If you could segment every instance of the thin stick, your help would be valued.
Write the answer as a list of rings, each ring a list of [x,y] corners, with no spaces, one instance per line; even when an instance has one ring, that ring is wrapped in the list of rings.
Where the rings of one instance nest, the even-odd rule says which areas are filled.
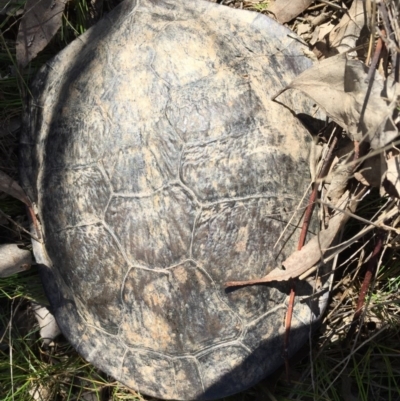
[[[289,339],[295,298],[296,292],[295,285],[295,281],[291,279],[291,285],[288,308],[286,313],[285,322],[285,326],[284,349],[283,353],[285,361],[286,378],[289,383],[290,381],[290,371],[288,355]],[[306,236],[308,230],[318,193],[318,186],[315,182],[314,185],[313,190],[310,196],[303,223],[298,243],[298,250],[301,250],[304,245]],[[333,152],[338,140],[336,135],[334,137],[328,151],[319,174],[319,179],[323,178],[327,174],[333,154]]]
[[[375,48],[374,56],[373,56],[367,77],[365,79],[365,83],[369,83],[373,76],[376,70],[376,67],[380,58],[384,43],[381,37],[378,38],[377,44]],[[381,33],[385,38],[386,36],[385,31],[381,29]]]
[[[312,213],[314,209],[318,193],[318,185],[314,183],[314,187],[310,197],[308,205],[306,210],[298,245],[298,251],[304,246],[306,236],[311,219]],[[335,148],[338,140],[336,135],[333,139],[328,151],[319,174],[318,179],[319,180],[323,179],[326,175],[328,171],[332,157],[334,148]]]
[[[349,342],[355,333],[356,327],[362,312],[366,296],[368,290],[373,276],[376,269],[378,258],[383,246],[383,232],[379,233],[377,242],[375,246],[371,257],[367,265],[367,270],[365,274],[362,286],[360,291],[356,310],[354,314],[352,323],[346,336],[346,341]]]

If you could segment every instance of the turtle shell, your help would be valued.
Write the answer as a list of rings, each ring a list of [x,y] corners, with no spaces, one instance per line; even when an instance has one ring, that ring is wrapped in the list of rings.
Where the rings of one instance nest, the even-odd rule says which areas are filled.
[[[126,1],[66,48],[41,70],[33,85],[27,126],[20,144],[23,185],[37,206],[42,241],[33,243],[47,295],[62,332],[84,358],[129,387],[149,395],[166,399],[217,399],[246,389],[282,365],[284,321],[288,300],[287,282],[225,290],[224,282],[263,277],[296,249],[300,215],[294,213],[308,187],[309,134],[291,111],[279,103],[271,102],[271,97],[311,64],[303,54],[303,48],[287,29],[263,15],[197,0]],[[327,298],[310,297],[313,288],[306,282],[298,285],[288,354],[292,354],[307,340],[311,324],[319,319]],[[313,106],[299,94],[289,93],[280,98],[286,105],[310,112]]]

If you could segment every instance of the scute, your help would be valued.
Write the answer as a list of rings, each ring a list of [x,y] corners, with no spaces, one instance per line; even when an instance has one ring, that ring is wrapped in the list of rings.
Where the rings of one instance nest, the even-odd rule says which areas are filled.
[[[188,146],[224,138],[241,136],[244,130],[249,128],[250,124],[255,124],[253,116],[254,112],[261,108],[260,100],[256,98],[251,89],[249,80],[246,76],[247,72],[240,74],[231,70],[222,69],[222,70],[186,85],[170,88],[170,98],[166,108],[166,115],[170,124]]]
[[[278,265],[296,249],[303,195],[307,192],[309,180],[308,163],[310,137],[304,127],[287,108],[270,98],[310,65],[301,45],[283,27],[265,16],[198,0],[126,0],[109,15],[65,49],[40,71],[33,85],[26,128],[21,143],[21,174],[24,187],[36,205],[44,244],[32,241],[46,291],[60,328],[82,356],[113,377],[140,392],[160,398],[182,400],[206,400],[224,397],[252,386],[283,363],[283,320],[288,300],[288,283],[273,283],[262,286],[225,290],[224,282],[262,277]],[[319,319],[327,302],[326,296],[311,298],[312,286],[302,283],[299,287],[294,313],[289,351],[292,355],[307,339],[311,324]],[[311,111],[313,105],[299,93],[284,93],[279,100],[296,110]]]
[[[60,285],[69,289],[69,295],[76,304],[80,305],[79,309],[86,322],[113,334],[117,333],[122,319],[121,282],[128,269],[118,244],[110,233],[100,224],[82,226],[64,230],[58,233],[51,233],[47,242],[47,250],[49,257],[57,263]]]
[[[274,197],[280,193],[284,194],[285,191],[295,193],[301,183],[296,181],[293,171],[297,168],[306,169],[306,159],[294,160],[289,150],[291,146],[270,129],[268,137],[264,134],[265,128],[254,127],[251,134],[211,141],[209,143],[190,145],[185,148],[182,155],[182,169],[181,173],[182,181],[195,192],[197,198],[203,202],[211,202],[219,200],[256,195],[263,193],[269,194]],[[287,179],[287,185],[283,189],[281,183]],[[250,122],[247,127],[252,127]]]
[[[42,200],[44,209],[48,211],[48,224],[47,229],[53,233],[66,228],[97,223],[103,219],[111,193],[111,189],[108,181],[103,172],[96,165],[88,167],[71,169],[63,169],[51,170],[43,177],[44,185],[48,189],[43,193]]]
[[[121,337],[126,344],[137,347],[141,346],[164,354],[173,355],[195,354],[198,350],[210,348],[214,345],[238,338],[242,333],[244,329],[241,321],[223,301],[209,276],[193,263],[187,262],[166,270],[158,271],[136,268],[132,268],[125,279],[122,291],[123,302],[126,310],[120,329]]]
[[[192,196],[180,186],[174,185],[163,189],[147,196],[139,197],[133,197],[117,196],[112,198],[105,216],[105,221],[114,232],[126,254],[129,264],[138,264],[148,268],[163,267],[168,267],[189,258],[195,218],[197,213],[197,208]]]
[[[273,261],[278,257],[285,258],[287,250],[279,246],[274,248],[277,238],[270,233],[281,233],[285,228],[285,224],[291,217],[295,208],[297,199],[281,199],[276,193],[266,192],[261,196],[251,196],[246,199],[218,203],[209,207],[204,207],[200,216],[197,221],[193,244],[193,258],[199,261],[217,283],[232,280],[234,276],[239,280],[243,280],[261,277],[277,262]],[[284,242],[290,238],[295,228],[289,226],[283,238]],[[219,266],[218,270],[215,266]]]

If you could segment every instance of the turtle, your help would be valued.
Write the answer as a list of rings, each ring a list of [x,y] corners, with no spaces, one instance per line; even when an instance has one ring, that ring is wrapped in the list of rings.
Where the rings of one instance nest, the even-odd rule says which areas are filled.
[[[33,248],[49,303],[64,336],[85,359],[130,388],[156,398],[182,400],[212,400],[240,392],[275,371],[283,362],[284,321],[290,285],[286,282],[227,289],[224,282],[262,277],[296,250],[304,196],[310,183],[309,160],[311,135],[292,109],[312,114],[315,105],[298,92],[285,93],[274,103],[270,97],[313,63],[305,55],[305,48],[288,29],[264,15],[200,0],[125,0],[94,26],[70,44],[40,70],[32,84],[25,126],[20,142],[22,184],[35,206],[38,223],[33,224]],[[298,283],[289,343],[289,355],[293,355],[308,339],[311,328],[319,321],[328,301],[326,290],[314,295],[312,285],[306,281]],[[318,223],[314,220],[308,232],[309,238],[317,233]]]

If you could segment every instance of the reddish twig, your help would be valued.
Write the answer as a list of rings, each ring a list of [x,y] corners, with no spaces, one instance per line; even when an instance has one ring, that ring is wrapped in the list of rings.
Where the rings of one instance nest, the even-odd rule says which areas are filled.
[[[318,176],[317,183],[314,184],[313,190],[310,196],[307,208],[305,214],[298,244],[298,250],[301,250],[305,243],[305,240],[311,219],[318,193],[318,181],[322,180],[327,175],[330,164],[332,157],[334,148],[335,148],[338,140],[336,135],[332,141],[327,154],[324,161],[320,172]]]
[[[308,205],[306,210],[298,243],[298,250],[301,250],[305,243],[306,235],[308,230],[318,193],[318,182],[327,175],[334,150],[338,140],[336,135],[334,137],[324,161],[316,183],[314,183],[314,187],[309,199]],[[285,326],[284,349],[283,354],[285,362],[286,376],[288,382],[290,381],[289,372],[289,362],[288,355],[289,339],[295,296],[296,295],[295,288],[295,281],[291,279],[291,285],[288,308],[287,308],[285,320]]]
[[[374,53],[369,70],[367,77],[365,79],[365,83],[369,83],[373,76],[376,70],[382,51],[384,44],[384,40],[380,37],[377,42]],[[386,35],[385,30],[381,30],[382,37],[386,37]]]
[[[358,298],[357,307],[355,312],[353,318],[350,328],[346,336],[346,342],[350,341],[354,334],[362,312],[364,306],[366,295],[370,286],[371,280],[375,273],[377,267],[378,261],[379,256],[382,249],[383,243],[383,236],[381,232],[379,235],[372,254],[370,260],[368,261],[367,268]]]

